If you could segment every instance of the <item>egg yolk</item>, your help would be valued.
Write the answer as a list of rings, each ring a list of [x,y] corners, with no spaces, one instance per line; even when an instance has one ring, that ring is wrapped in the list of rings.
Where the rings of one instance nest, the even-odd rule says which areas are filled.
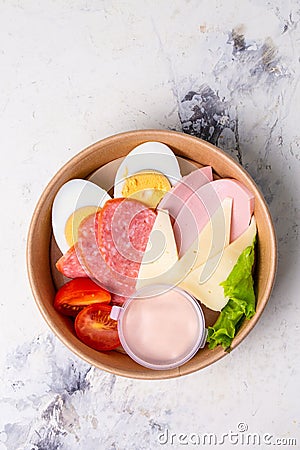
[[[167,177],[162,174],[158,172],[152,171],[145,172],[140,172],[129,177],[125,181],[122,191],[122,197],[129,197],[140,201],[149,207],[154,208],[156,207],[166,192],[170,190],[171,185]]]
[[[96,206],[87,206],[80,208],[71,214],[71,215],[68,219],[65,226],[65,237],[67,242],[70,247],[78,240],[78,229],[80,224],[82,220],[90,215],[96,213],[99,209],[101,209]]]

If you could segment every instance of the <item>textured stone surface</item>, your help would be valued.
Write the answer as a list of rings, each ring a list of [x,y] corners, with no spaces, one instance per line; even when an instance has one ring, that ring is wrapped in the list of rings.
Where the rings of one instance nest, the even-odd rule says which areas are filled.
[[[0,352],[0,450],[119,449],[182,448],[178,440],[165,445],[159,444],[159,434],[168,430],[174,433],[235,432],[240,422],[247,423],[249,432],[266,433],[279,437],[300,439],[299,376],[299,206],[300,184],[299,178],[300,142],[299,119],[300,107],[299,70],[300,12],[297,0],[248,0],[84,1],[4,1],[0,2],[0,115],[2,164],[0,181],[2,210],[0,271],[2,282],[0,306],[1,347]],[[207,369],[181,379],[153,382],[123,379],[94,369],[71,354],[51,333],[37,311],[27,280],[25,261],[26,234],[34,207],[42,190],[61,165],[90,143],[117,132],[142,128],[167,128],[185,131],[213,142],[237,159],[252,175],[265,195],[274,218],[279,246],[279,265],[276,286],[263,316],[251,334],[233,353]],[[222,448],[230,448],[234,445],[227,442]]]

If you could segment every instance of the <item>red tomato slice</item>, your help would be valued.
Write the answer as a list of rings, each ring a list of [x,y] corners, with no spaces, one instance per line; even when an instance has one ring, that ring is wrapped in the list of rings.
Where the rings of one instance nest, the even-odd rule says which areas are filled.
[[[97,303],[109,303],[111,299],[111,294],[90,279],[88,278],[75,278],[60,288],[55,297],[54,306],[59,312],[66,315],[75,316],[86,306]]]
[[[75,320],[75,330],[78,337],[82,342],[94,349],[102,351],[108,351],[114,349],[120,345],[120,342],[117,329],[117,321],[110,318],[111,306],[103,304],[96,304],[85,307],[77,316]]]

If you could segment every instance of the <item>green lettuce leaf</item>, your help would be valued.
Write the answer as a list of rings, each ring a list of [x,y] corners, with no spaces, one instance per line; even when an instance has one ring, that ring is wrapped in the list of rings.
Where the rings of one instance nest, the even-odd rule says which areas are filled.
[[[221,312],[217,320],[213,326],[208,328],[208,334],[207,341],[211,350],[218,345],[222,345],[225,350],[229,350],[233,339],[238,329],[241,322],[244,318],[249,319],[255,314],[255,303],[254,282],[252,272],[255,256],[255,249],[256,237],[252,245],[247,247],[238,258],[237,262],[228,277],[221,285],[224,289],[224,294],[229,300]]]

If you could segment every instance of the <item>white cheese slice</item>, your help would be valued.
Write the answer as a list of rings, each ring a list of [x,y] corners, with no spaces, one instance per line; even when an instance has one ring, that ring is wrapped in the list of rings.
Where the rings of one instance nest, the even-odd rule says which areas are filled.
[[[168,211],[162,210],[158,210],[156,219],[154,223],[140,268],[136,286],[137,289],[157,282],[164,283],[164,277],[174,266],[178,260],[178,254],[172,226]]]
[[[205,263],[209,259],[220,253],[223,249],[229,245],[231,226],[232,204],[232,198],[225,198],[210,220],[205,226],[195,241],[188,250],[182,257],[180,260],[180,264],[182,264],[182,272],[185,274],[192,269],[194,269]]]
[[[162,264],[156,266],[154,282],[160,284],[178,285],[186,276],[190,272],[204,263],[207,259],[212,258],[223,251],[224,247],[228,245],[230,238],[232,203],[232,198],[226,198],[214,214],[209,222],[205,226],[195,241],[189,249],[178,262],[171,264],[170,262],[165,269]],[[146,285],[142,281],[138,280],[137,286]],[[161,221],[161,217],[157,217],[157,223]],[[174,236],[172,235],[173,247],[175,242]],[[139,279],[144,274],[140,271]],[[153,230],[157,227],[154,225]],[[151,237],[151,241],[154,239]]]
[[[252,245],[256,232],[256,223],[254,215],[247,230],[237,239],[228,246],[221,252],[206,261],[206,262],[190,272],[180,284],[181,287],[194,296],[209,308],[216,311],[220,311],[226,304],[229,300],[224,295],[224,291],[220,283],[226,280],[231,272],[239,257],[246,247]]]

